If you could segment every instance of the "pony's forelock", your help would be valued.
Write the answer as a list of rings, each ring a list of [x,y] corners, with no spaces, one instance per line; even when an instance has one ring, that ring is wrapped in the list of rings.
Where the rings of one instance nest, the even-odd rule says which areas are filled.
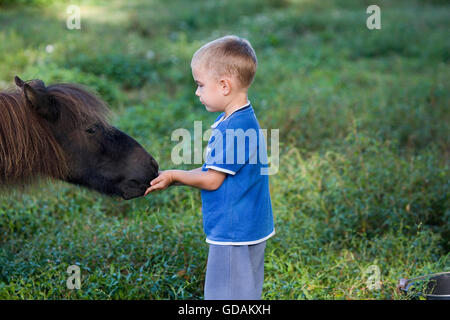
[[[47,87],[47,93],[61,111],[60,114],[59,125],[70,128],[77,128],[91,122],[99,123],[105,127],[109,127],[111,115],[110,111],[106,103],[99,98],[95,93],[80,85],[65,83],[57,84]]]

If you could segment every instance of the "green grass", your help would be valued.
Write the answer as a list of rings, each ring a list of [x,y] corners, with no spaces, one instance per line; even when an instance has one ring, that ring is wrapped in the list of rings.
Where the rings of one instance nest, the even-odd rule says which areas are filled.
[[[170,0],[166,1],[82,1],[82,31],[65,29],[66,8],[62,1],[0,2],[0,88],[9,87],[15,74],[25,79],[40,78],[47,83],[60,81],[82,83],[97,91],[110,105],[114,112],[114,124],[134,137],[154,155],[163,169],[174,168],[169,156],[174,145],[169,136],[174,129],[183,128],[193,131],[193,121],[202,120],[205,129],[217,115],[206,112],[197,99],[190,69],[190,57],[200,45],[219,36],[233,33],[249,38],[256,51],[260,65],[249,96],[262,127],[280,129],[280,171],[269,180],[277,234],[266,245],[264,299],[409,299],[396,291],[397,279],[450,270],[449,131],[449,27],[450,7],[443,1],[380,1],[382,29],[370,31],[365,25],[367,1],[262,0],[215,2]],[[6,193],[0,199],[0,299],[202,299],[207,252],[202,226],[200,192],[194,188],[174,187],[146,198],[129,201],[108,198],[61,182],[43,182],[25,190]],[[67,267],[74,264],[80,265],[82,280],[80,291],[66,289]],[[381,289],[368,289],[366,269],[373,264],[381,271]],[[194,168],[192,164],[175,168]]]

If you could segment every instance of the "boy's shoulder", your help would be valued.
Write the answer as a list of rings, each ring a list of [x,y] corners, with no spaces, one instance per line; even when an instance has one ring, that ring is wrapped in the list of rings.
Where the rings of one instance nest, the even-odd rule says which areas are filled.
[[[253,109],[251,105],[247,108],[243,108],[242,110],[238,110],[232,114],[227,118],[223,120],[225,113],[224,113],[217,118],[215,122],[215,127],[218,129],[223,131],[227,129],[241,129],[245,130],[251,128],[258,128],[259,126],[256,116]]]

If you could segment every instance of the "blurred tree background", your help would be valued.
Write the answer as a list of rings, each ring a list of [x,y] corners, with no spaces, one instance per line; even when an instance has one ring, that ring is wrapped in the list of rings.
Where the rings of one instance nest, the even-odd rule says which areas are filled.
[[[193,133],[193,120],[203,120],[203,128],[208,128],[217,115],[208,113],[197,99],[190,69],[191,55],[205,42],[227,34],[234,34],[248,38],[255,48],[259,62],[256,78],[249,94],[262,128],[280,129],[280,166],[278,174],[269,177],[277,235],[267,242],[263,299],[409,299],[395,290],[399,278],[450,270],[449,145],[450,6],[447,1],[268,0],[224,1],[141,0],[119,1],[0,0],[0,89],[12,88],[14,74],[26,79],[40,78],[47,83],[74,82],[87,85],[107,101],[114,112],[114,125],[137,139],[159,162],[162,169],[177,168],[190,169],[200,165],[174,166],[170,159],[171,151],[176,142],[170,140],[172,130],[184,127]],[[202,299],[207,252],[202,226],[200,192],[186,187],[174,187],[143,199],[124,201],[59,182],[38,184],[24,192],[11,192],[0,197],[0,299]],[[82,285],[81,290],[68,290],[66,268],[73,263],[81,267]],[[381,30],[368,30],[366,8],[375,3],[381,8]],[[66,26],[68,4],[81,7],[81,30],[69,30]],[[376,264],[381,272],[381,289],[370,290],[366,269]]]

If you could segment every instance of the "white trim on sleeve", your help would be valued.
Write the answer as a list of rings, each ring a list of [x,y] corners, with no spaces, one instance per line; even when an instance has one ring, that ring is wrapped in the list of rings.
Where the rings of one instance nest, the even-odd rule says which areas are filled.
[[[219,245],[252,245],[257,244],[266,240],[273,236],[275,233],[275,228],[269,235],[261,239],[256,240],[252,241],[240,242],[230,242],[214,241],[207,238],[206,237],[206,242],[210,244]]]
[[[223,172],[229,174],[234,175],[237,173],[230,170],[218,167],[211,165],[206,165],[205,168],[209,168],[217,171]]]

